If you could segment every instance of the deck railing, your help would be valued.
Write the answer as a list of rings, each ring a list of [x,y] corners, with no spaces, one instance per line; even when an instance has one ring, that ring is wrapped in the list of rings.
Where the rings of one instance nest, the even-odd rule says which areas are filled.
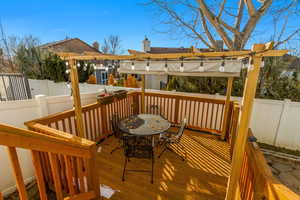
[[[160,114],[173,123],[178,124],[185,116],[187,119],[187,126],[190,128],[222,135],[222,124],[225,117],[229,118],[224,137],[229,141],[231,153],[233,151],[237,134],[237,128],[240,110],[239,105],[235,102],[231,102],[228,116],[224,116],[225,106],[225,101],[221,100],[187,96],[174,94],[150,93],[145,93],[145,112]],[[248,142],[242,168],[242,173],[240,179],[240,191],[241,199],[245,200],[260,199],[299,199],[299,197],[274,178],[258,146]],[[111,119],[113,113],[117,113],[122,119],[133,114],[141,113],[142,109],[140,92],[130,92],[126,99],[116,100],[112,104],[103,105],[96,103],[85,106],[82,108],[86,133],[85,138],[95,141],[102,139],[111,134]],[[74,109],[49,116],[26,123],[29,128],[38,132],[48,135],[61,135],[65,132],[69,133],[77,136],[76,129]],[[43,173],[47,174],[51,163],[47,162],[46,159],[43,164]],[[62,160],[60,165],[65,166],[64,160]],[[63,184],[67,185],[67,181]]]
[[[248,141],[246,146],[240,179],[239,178],[239,183],[240,199],[247,200],[266,200],[264,199],[273,200],[300,200],[300,196],[296,194],[274,177],[271,170],[266,161],[266,160],[257,143]],[[249,136],[253,136],[250,128],[249,130]]]
[[[56,130],[52,130],[48,127],[40,127],[44,125],[31,124],[34,131],[20,129],[5,125],[0,124],[0,145],[6,146],[11,162],[20,199],[24,200],[28,199],[20,164],[18,157],[16,148],[23,148],[31,151],[32,155],[32,161],[34,168],[40,196],[40,199],[47,199],[47,195],[46,188],[54,188],[56,193],[56,198],[59,200],[66,199],[70,200],[81,199],[95,199],[100,197],[99,185],[98,181],[95,159],[96,151],[97,151],[95,143],[81,138],[75,137],[69,134]],[[43,128],[43,132],[39,130]]]
[[[98,141],[104,138],[108,135],[112,133],[111,120],[114,113],[118,114],[120,118],[124,118],[134,114],[136,112],[135,107],[135,103],[136,93],[129,93],[125,99],[117,100],[110,104],[103,104],[95,103],[87,105],[82,107],[82,111],[85,130],[85,138],[94,141]],[[75,119],[75,114],[74,110],[68,110],[63,112],[62,112],[51,115],[38,119],[30,121],[25,123],[28,128],[34,128],[31,124],[40,124],[46,127],[50,127],[55,130],[59,130],[73,135],[78,136]]]
[[[195,129],[212,133],[223,134],[222,125],[225,117],[227,117],[231,118],[231,113],[233,102],[231,102],[230,107],[230,111],[228,116],[224,116],[225,114],[225,102],[224,100],[204,98],[200,97],[194,97],[182,95],[173,94],[149,93],[145,93],[145,113],[151,113],[155,112],[155,109],[152,109],[154,105],[158,109],[160,114],[173,123],[178,124],[185,118],[187,119],[187,124],[188,128]],[[229,125],[228,121],[225,132],[227,132]],[[138,93],[138,98],[141,99],[141,93]],[[139,112],[141,112],[141,104],[139,104]]]
[[[153,113],[158,112],[153,109],[155,105],[159,113],[171,122],[177,125],[185,116],[187,119],[187,126],[190,128],[222,135],[222,125],[224,118],[225,104],[225,100],[212,99],[196,97],[191,97],[182,95],[151,93],[145,93],[145,113]],[[141,113],[142,109],[140,92],[130,92],[125,99],[119,100],[115,100],[113,103],[104,105],[97,103],[87,105],[82,108],[86,138],[93,141],[98,141],[104,138],[108,135],[112,133],[111,123],[111,118],[114,113],[118,114],[120,118],[124,118],[134,114]],[[30,122],[41,124],[46,126],[78,136],[76,131],[75,114],[74,109],[66,111],[28,122],[26,124],[30,129]],[[233,101],[231,103],[230,111],[228,117],[231,119]],[[229,128],[230,120],[228,120],[227,131]]]

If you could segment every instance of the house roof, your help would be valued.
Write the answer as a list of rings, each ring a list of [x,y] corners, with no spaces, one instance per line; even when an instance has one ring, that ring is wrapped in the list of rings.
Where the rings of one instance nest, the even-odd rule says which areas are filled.
[[[195,51],[195,50],[199,52],[208,52],[212,50],[208,49],[197,49],[193,47],[189,48],[179,47],[181,48],[165,47],[150,47],[150,51],[147,51],[147,53],[157,54],[174,53],[191,53]]]
[[[69,38],[63,40],[47,43],[43,45],[40,46],[40,48],[49,50],[55,52],[70,52],[75,53],[92,52],[101,53],[100,51],[87,43],[83,41],[78,38]]]

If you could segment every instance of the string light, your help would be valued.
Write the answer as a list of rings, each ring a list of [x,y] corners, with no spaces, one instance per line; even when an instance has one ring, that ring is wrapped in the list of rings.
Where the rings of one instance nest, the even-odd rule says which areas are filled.
[[[135,66],[133,61],[131,64],[131,70],[135,70]]]
[[[182,58],[182,60],[180,68],[180,72],[184,72],[184,66],[183,59],[185,58]]]
[[[110,70],[109,69],[106,65],[105,70],[106,71]]]
[[[222,72],[226,71],[225,70],[225,66],[224,68],[225,64],[225,60],[223,58],[223,60],[220,67],[219,66],[219,71]]]
[[[146,71],[150,71],[150,63],[148,58],[146,69]]]
[[[65,63],[66,66],[69,66],[69,62],[67,60]]]
[[[247,59],[243,59],[242,61],[243,65],[242,69],[243,67],[243,69],[247,68],[249,64],[249,60]]]
[[[164,70],[166,72],[168,72],[168,68],[167,59],[166,60]]]
[[[202,72],[204,71],[203,61],[201,57],[200,62],[199,71]]]
[[[80,67],[80,62],[78,62],[77,65],[77,67]]]
[[[86,71],[87,70],[87,66],[88,66],[86,62],[84,65],[84,66],[83,70]]]
[[[67,74],[71,73],[70,72],[70,69],[68,69],[64,72]]]

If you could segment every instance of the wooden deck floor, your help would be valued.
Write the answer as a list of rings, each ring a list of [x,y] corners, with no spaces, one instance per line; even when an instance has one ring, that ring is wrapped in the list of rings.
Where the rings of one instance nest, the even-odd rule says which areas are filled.
[[[102,151],[98,154],[97,161],[99,164],[99,169],[100,183],[119,191],[112,196],[111,200],[210,200],[208,199],[216,200],[225,198],[227,180],[230,168],[229,159],[229,147],[227,143],[217,140],[215,137],[185,130],[181,143],[185,146],[187,157],[186,161],[183,161],[174,154],[167,151],[159,160],[156,156],[154,172],[154,184],[150,184],[150,175],[146,173],[130,172],[126,174],[125,183],[121,180],[124,158],[122,150],[118,150],[112,154],[109,153],[117,144],[117,140],[111,137],[100,144]],[[128,169],[150,169],[151,165],[149,160],[132,159],[128,165]],[[162,150],[158,146],[155,150],[157,155]],[[177,153],[184,155],[181,150]]]

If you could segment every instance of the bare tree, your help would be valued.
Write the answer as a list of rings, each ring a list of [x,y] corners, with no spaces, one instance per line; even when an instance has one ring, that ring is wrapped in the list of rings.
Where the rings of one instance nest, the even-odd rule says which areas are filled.
[[[300,29],[298,25],[293,29],[289,28],[287,32],[287,22],[290,17],[299,15],[298,8],[299,4],[299,0],[276,0],[276,2],[271,0],[257,0],[257,3],[253,0],[236,0],[235,2],[223,0],[148,0],[146,4],[155,10],[160,20],[160,24],[168,25],[169,29],[166,31],[167,33],[179,31],[190,38],[201,43],[211,49],[217,49],[217,45],[216,40],[222,39],[229,50],[235,50],[244,49],[246,45],[262,17],[266,15],[267,12],[277,19],[277,24],[281,25],[282,30],[276,32],[277,42],[276,46],[281,45],[300,33]],[[290,13],[284,17],[286,17],[286,24],[282,26],[282,23],[279,23],[282,13]],[[271,32],[269,26],[264,28]]]
[[[108,38],[104,39],[103,45],[102,45],[101,49],[103,53],[108,54],[121,54],[123,52],[121,46],[121,40],[119,36],[117,35],[110,35]]]
[[[16,38],[8,38],[6,35],[2,24],[0,20],[0,46],[2,54],[1,59],[2,57],[2,61],[3,67],[10,68],[11,73],[12,72],[16,72],[15,65],[14,67],[13,60],[13,54],[11,46],[12,41],[16,40],[14,39]]]

